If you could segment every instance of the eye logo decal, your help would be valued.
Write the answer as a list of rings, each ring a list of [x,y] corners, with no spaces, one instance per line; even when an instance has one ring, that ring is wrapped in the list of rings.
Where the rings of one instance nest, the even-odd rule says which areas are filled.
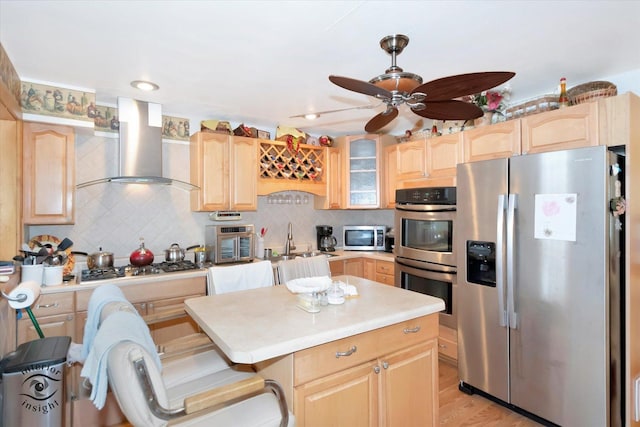
[[[23,393],[20,394],[39,401],[47,400],[57,393],[60,380],[43,374],[36,374],[29,377],[23,381]]]

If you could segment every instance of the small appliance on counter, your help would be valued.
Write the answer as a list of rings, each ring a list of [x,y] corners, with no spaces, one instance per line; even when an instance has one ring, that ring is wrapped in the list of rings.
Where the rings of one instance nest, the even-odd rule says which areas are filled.
[[[387,229],[387,227],[383,225],[348,225],[343,227],[343,234],[344,250],[385,251],[385,236]]]
[[[254,225],[211,225],[205,227],[205,242],[209,260],[216,264],[240,262],[251,262],[254,258],[254,240],[255,236],[254,229]]]
[[[333,235],[333,227],[326,225],[320,225],[316,226],[317,234],[317,246],[318,250],[327,252],[331,252],[335,251],[335,247],[337,244],[337,239]]]

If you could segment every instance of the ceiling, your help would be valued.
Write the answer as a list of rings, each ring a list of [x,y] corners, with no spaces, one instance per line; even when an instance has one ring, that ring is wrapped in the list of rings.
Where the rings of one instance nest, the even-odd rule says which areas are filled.
[[[16,1],[0,0],[0,41],[22,79],[95,89],[98,103],[115,104],[119,95],[162,104],[164,114],[188,118],[192,120],[213,119],[230,121],[233,128],[241,123],[271,131],[278,125],[297,127],[313,135],[335,135],[362,133],[366,122],[385,108],[372,98],[340,88],[328,81],[330,73],[365,81],[383,73],[391,64],[391,56],[381,49],[378,41],[389,34],[406,34],[411,40],[396,62],[405,71],[421,75],[424,82],[455,74],[484,71],[514,71],[517,75],[509,81],[512,103],[556,92],[560,77],[567,76],[569,86],[640,69],[640,1],[372,1]],[[401,106],[398,118],[381,131],[399,136],[409,129],[430,128],[430,121],[413,114],[407,106]],[[314,121],[289,117],[305,113],[361,106],[368,108],[323,115]],[[150,80],[161,86],[157,92],[144,93],[130,87],[131,80]]]

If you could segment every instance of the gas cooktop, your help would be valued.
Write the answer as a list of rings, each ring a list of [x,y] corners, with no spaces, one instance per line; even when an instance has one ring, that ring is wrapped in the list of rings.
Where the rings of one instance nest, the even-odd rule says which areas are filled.
[[[115,279],[125,277],[150,275],[185,271],[199,269],[199,267],[191,261],[183,260],[184,261],[155,263],[150,265],[141,267],[131,265],[116,267],[112,267],[101,269],[90,269],[82,270],[81,281],[83,282],[101,280]]]

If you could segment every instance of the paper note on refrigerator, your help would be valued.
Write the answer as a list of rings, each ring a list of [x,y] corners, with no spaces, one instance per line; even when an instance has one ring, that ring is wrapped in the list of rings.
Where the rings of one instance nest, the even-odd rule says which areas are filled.
[[[535,194],[534,232],[534,237],[538,239],[563,240],[566,241],[576,241],[577,200],[577,194],[571,193],[565,194]]]

